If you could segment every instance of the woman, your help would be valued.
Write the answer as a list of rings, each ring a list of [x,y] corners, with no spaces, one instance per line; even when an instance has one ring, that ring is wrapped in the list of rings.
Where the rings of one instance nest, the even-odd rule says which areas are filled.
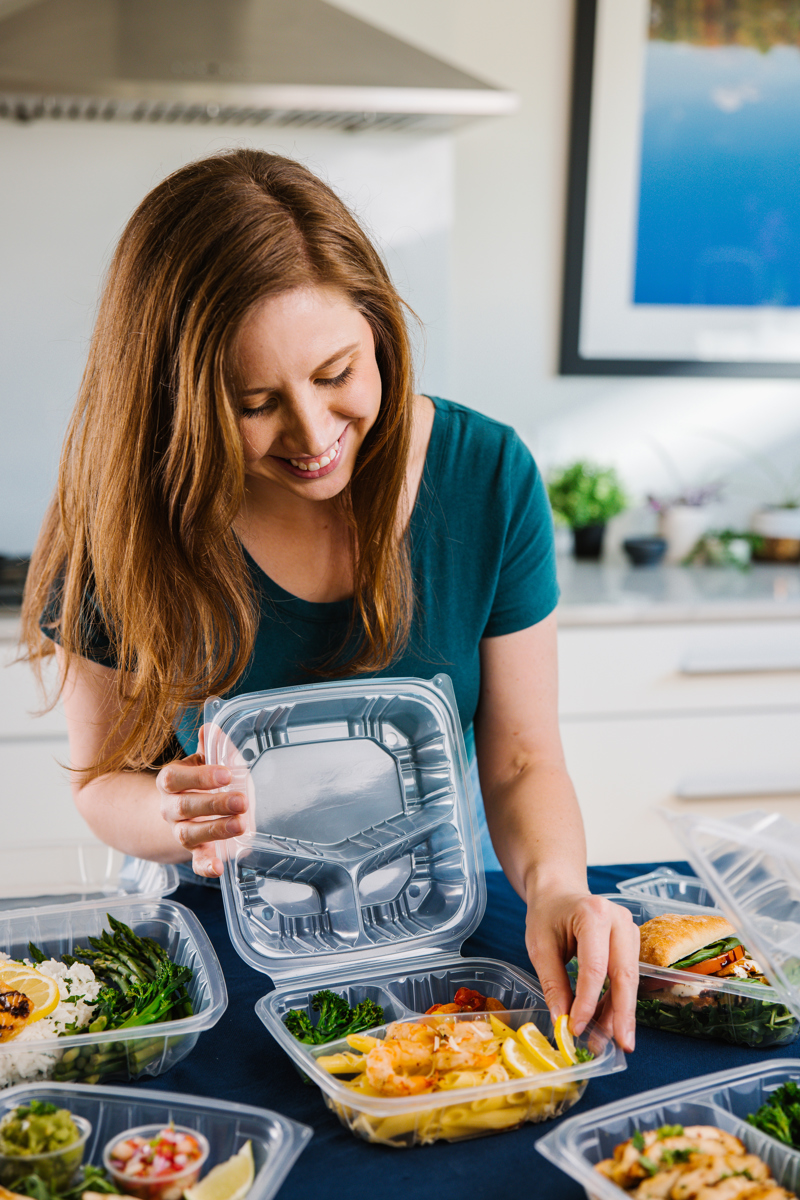
[[[404,308],[368,238],[331,190],[296,162],[252,150],[240,150],[185,166],[153,190],[130,219],[111,265],[77,406],[67,435],[58,488],[33,558],[24,608],[24,635],[35,665],[54,651],[60,666],[77,806],[98,837],[128,853],[164,862],[191,862],[197,876],[213,878],[223,871],[214,844],[242,831],[245,806],[226,770],[205,765],[198,712],[205,697],[361,674],[430,677],[441,669],[451,675],[469,745],[474,737],[489,830],[505,873],[528,907],[527,945],[554,1018],[573,1003],[563,963],[577,948],[582,971],[571,1019],[578,1034],[591,1016],[607,971],[612,980],[613,1031],[624,1048],[633,1049],[638,935],[625,910],[588,895],[581,818],[561,753],[556,710],[555,580],[550,519],[542,483],[530,455],[511,430],[459,406],[413,394]]]

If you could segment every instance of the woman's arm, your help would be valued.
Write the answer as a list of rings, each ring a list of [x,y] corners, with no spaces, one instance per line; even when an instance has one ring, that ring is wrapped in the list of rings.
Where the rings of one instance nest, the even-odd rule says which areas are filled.
[[[206,766],[201,753],[154,771],[127,771],[108,774],[83,784],[78,776],[72,776],[72,792],[77,808],[99,840],[128,854],[159,862],[180,862],[192,860],[198,874],[219,875],[223,867],[214,854],[213,843],[242,832],[244,819],[236,815],[245,811],[247,802],[241,794],[209,789],[223,788],[232,780],[227,768]],[[85,659],[72,659],[62,695],[68,729],[71,767],[77,771],[95,760],[119,713],[115,671]],[[63,672],[64,656],[61,647],[56,647],[57,662]]]
[[[633,1050],[635,1034],[635,1003],[638,984],[638,931],[626,909],[591,895],[587,887],[585,838],[579,807],[566,769],[558,726],[556,623],[554,614],[527,630],[481,641],[481,695],[475,722],[477,756],[488,825],[498,857],[510,882],[528,906],[526,943],[553,1018],[570,1010],[573,1030],[579,1034],[593,1015],[606,974],[610,976],[612,1005],[611,1021],[615,1038],[626,1050]],[[564,964],[577,951],[580,966],[578,987],[574,1002]]]

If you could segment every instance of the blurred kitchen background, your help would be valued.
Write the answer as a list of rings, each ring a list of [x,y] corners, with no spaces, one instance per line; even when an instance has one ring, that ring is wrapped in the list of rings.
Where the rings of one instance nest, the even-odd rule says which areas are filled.
[[[300,158],[338,190],[379,242],[400,291],[422,321],[417,353],[420,390],[454,399],[517,427],[548,477],[581,460],[615,470],[626,507],[608,521],[601,559],[576,562],[567,520],[558,530],[563,597],[561,608],[562,714],[566,752],[587,822],[590,862],[634,861],[682,856],[655,812],[657,807],[724,814],[763,806],[800,818],[800,575],[791,527],[760,543],[750,538],[754,512],[785,503],[800,489],[800,379],[791,377],[666,375],[559,373],[576,18],[585,21],[592,5],[554,0],[333,0],[329,6],[449,66],[451,86],[480,93],[496,115],[411,120],[273,124],[89,119],[48,115],[11,100],[0,109],[0,341],[3,425],[0,440],[0,603],[0,636],[9,657],[15,641],[17,587],[54,483],[62,437],[79,383],[101,280],[115,241],[134,206],[160,178],[186,161],[229,146],[251,145]],[[4,835],[9,841],[82,836],[85,830],[69,799],[64,769],[68,749],[61,713],[31,718],[37,700],[28,668],[16,663],[0,675],[0,761],[9,797]],[[707,531],[726,534],[700,547],[695,565],[632,566],[622,542],[667,531],[675,509],[695,509],[689,551]],[[0,61],[6,81],[13,67],[9,36],[38,0],[0,0]],[[736,115],[739,94],[722,93],[722,109]],[[41,53],[58,56],[57,31],[50,31]],[[746,557],[771,549],[773,560],[746,566]],[[446,68],[427,65],[438,87]],[[354,51],[354,82],[364,66]],[[424,84],[425,59],[413,58]]]

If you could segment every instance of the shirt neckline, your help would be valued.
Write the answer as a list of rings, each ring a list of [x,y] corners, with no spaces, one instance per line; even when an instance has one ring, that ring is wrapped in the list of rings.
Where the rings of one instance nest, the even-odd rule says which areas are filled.
[[[327,602],[316,602],[304,600],[283,588],[266,573],[243,545],[242,547],[246,562],[261,592],[285,614],[315,623],[345,623],[350,621],[352,607],[352,598]],[[438,478],[444,440],[441,435],[443,401],[436,396],[428,395],[434,406],[434,415],[420,483],[409,523],[409,536],[413,545],[419,546],[428,527],[430,516],[430,505],[421,502],[424,492],[431,493],[434,489],[434,482]]]

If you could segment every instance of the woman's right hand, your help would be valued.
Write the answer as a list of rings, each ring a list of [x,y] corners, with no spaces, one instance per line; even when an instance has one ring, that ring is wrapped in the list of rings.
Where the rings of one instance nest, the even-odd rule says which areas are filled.
[[[198,753],[163,767],[155,779],[161,802],[161,813],[180,846],[190,853],[193,870],[197,875],[214,878],[222,874],[224,865],[216,853],[216,844],[244,832],[246,823],[244,816],[249,803],[242,791],[231,787],[233,774],[227,767],[206,765],[204,751],[204,730],[200,730]]]

